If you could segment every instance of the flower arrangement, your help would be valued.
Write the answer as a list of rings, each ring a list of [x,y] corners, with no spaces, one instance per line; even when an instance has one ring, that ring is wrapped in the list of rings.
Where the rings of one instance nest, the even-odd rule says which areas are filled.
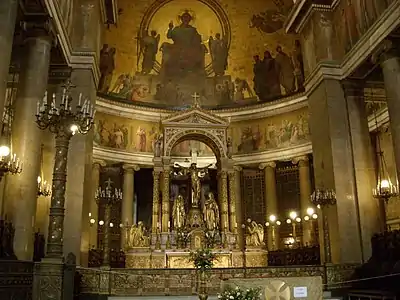
[[[210,270],[213,266],[216,256],[212,251],[211,249],[205,248],[206,249],[201,249],[194,251],[190,252],[190,259],[194,264],[195,268],[201,271]]]
[[[235,288],[229,287],[225,289],[222,293],[218,295],[218,299],[223,300],[260,300],[262,295],[261,294],[261,289],[259,288],[251,288],[244,290],[237,286]]]

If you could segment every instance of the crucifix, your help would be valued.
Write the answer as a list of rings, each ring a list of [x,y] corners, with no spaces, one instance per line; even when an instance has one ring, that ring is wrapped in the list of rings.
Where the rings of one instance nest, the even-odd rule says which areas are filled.
[[[107,189],[111,189],[111,185],[113,184],[113,180],[112,182],[110,178],[109,177],[107,181],[104,182],[107,184],[106,187]]]
[[[194,101],[194,105],[192,105],[196,108],[199,108],[200,107],[199,98],[200,100],[200,96],[196,91],[192,96],[192,97]]]

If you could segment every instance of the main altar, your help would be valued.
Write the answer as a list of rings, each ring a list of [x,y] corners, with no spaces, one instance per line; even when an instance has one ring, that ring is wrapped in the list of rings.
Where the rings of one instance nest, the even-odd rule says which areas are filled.
[[[194,103],[191,107],[160,120],[159,129],[154,145],[153,195],[152,204],[152,228],[146,228],[140,220],[135,224],[125,224],[125,239],[126,268],[194,268],[189,259],[190,251],[205,248],[212,248],[217,257],[215,268],[243,267],[258,267],[267,265],[267,253],[264,242],[264,229],[250,230],[243,220],[238,219],[236,212],[236,185],[241,183],[235,178],[234,165],[231,155],[231,143],[227,135],[229,121],[201,108],[198,95],[194,94]],[[177,162],[171,156],[172,147],[186,140],[197,140],[203,142],[213,150],[216,160],[203,165],[197,161],[197,153],[192,151],[191,161]]]

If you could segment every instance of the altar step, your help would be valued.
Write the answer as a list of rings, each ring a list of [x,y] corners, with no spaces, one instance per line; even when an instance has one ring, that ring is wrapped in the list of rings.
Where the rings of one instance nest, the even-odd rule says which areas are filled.
[[[199,300],[198,296],[194,295],[190,295],[192,296],[136,296],[132,297],[122,296],[116,296],[108,297],[108,300],[170,300],[174,299],[179,300]],[[209,300],[218,300],[217,296],[213,295],[208,297]]]

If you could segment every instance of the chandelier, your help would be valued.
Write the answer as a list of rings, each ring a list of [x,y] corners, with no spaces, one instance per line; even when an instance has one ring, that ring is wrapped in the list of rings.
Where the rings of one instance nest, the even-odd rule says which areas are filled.
[[[114,188],[114,189],[111,187],[112,183],[113,183],[110,178],[105,182],[107,186],[103,189],[102,187],[98,187],[98,188],[95,192],[95,198],[97,202],[97,203],[109,206],[111,206],[122,200],[122,194],[123,196],[121,189]]]
[[[310,198],[312,204],[313,204],[319,208],[322,207],[326,206],[335,205],[336,203],[336,194],[334,190],[332,189],[315,189]]]
[[[41,159],[40,164],[40,174],[37,179],[38,188],[38,192],[37,193],[38,197],[42,196],[47,197],[51,195],[51,188],[47,181],[45,179],[44,181],[43,168],[43,147],[44,145],[42,143],[41,147],[41,151],[40,155]]]
[[[374,116],[376,131],[376,145],[378,165],[377,180],[376,187],[372,191],[375,198],[383,200],[386,202],[388,202],[390,198],[395,197],[399,194],[398,192],[398,188],[397,184],[393,184],[388,173],[385,159],[383,151],[381,148],[380,135],[381,132],[378,123],[376,114],[376,110],[374,110]]]
[[[11,88],[11,90],[8,94],[7,105],[3,116],[0,140],[0,181],[5,174],[18,174],[22,172],[22,163],[16,155],[12,150],[11,127],[14,113],[13,108],[13,97],[14,93],[15,73]]]

